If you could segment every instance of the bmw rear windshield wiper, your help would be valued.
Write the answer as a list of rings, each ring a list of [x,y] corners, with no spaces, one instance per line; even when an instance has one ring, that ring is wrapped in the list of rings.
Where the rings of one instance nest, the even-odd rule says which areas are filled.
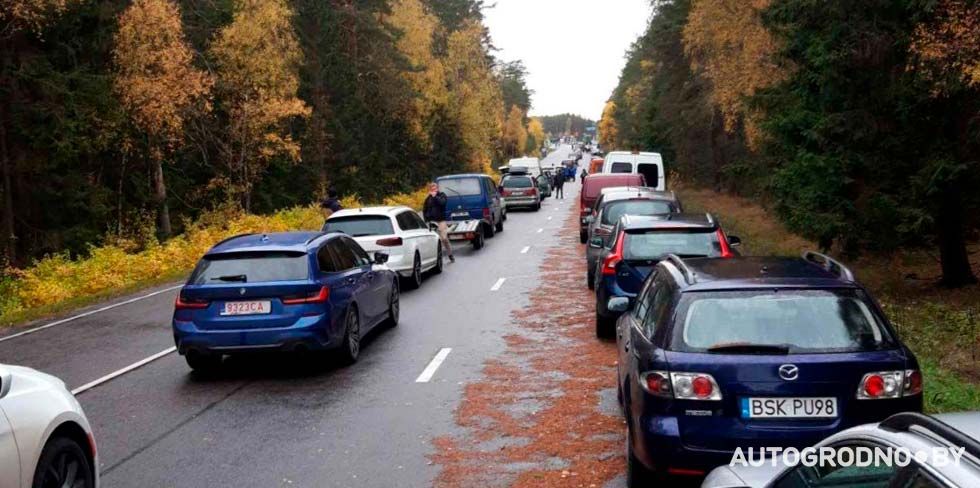
[[[733,343],[723,343],[708,347],[707,351],[715,353],[772,354],[787,355],[790,350],[790,345],[772,344]]]
[[[237,275],[230,275],[222,276],[211,278],[211,280],[223,281],[230,282],[247,282],[247,275],[243,274]]]

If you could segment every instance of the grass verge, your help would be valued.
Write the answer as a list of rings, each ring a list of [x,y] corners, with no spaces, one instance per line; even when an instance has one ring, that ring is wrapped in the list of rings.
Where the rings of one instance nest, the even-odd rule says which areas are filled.
[[[925,407],[928,412],[980,410],[980,287],[969,287],[958,290],[946,290],[935,287],[935,279],[919,278],[938,275],[938,264],[925,252],[909,252],[887,257],[867,256],[847,264],[878,299],[904,341],[917,354],[925,379]],[[816,244],[790,232],[763,208],[743,198],[685,186],[678,191],[687,211],[697,212],[709,211],[719,219],[729,235],[737,235],[743,239],[743,255],[775,255],[798,256],[805,250],[819,249]]]

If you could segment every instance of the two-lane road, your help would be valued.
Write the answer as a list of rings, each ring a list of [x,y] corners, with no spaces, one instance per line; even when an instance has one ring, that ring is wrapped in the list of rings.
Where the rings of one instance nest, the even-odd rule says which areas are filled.
[[[479,251],[457,244],[457,260],[440,275],[428,277],[421,289],[403,294],[401,323],[396,329],[382,330],[367,340],[359,362],[349,367],[312,368],[277,355],[231,360],[221,376],[207,379],[192,375],[180,357],[172,352],[144,365],[139,363],[174,346],[169,324],[176,290],[162,287],[160,293],[25,335],[0,340],[0,362],[30,366],[57,375],[72,389],[119,371],[123,373],[78,395],[95,430],[102,463],[103,487],[220,486],[259,487],[280,486],[429,486],[440,468],[429,461],[432,438],[457,432],[453,414],[465,384],[477,378],[484,362],[504,349],[503,337],[512,329],[510,313],[527,305],[526,293],[540,283],[537,271],[548,247],[559,245],[557,231],[569,212],[576,211],[578,185],[568,184],[565,200],[547,199],[539,212],[511,211],[504,230]],[[559,162],[571,149],[562,145],[549,159]]]

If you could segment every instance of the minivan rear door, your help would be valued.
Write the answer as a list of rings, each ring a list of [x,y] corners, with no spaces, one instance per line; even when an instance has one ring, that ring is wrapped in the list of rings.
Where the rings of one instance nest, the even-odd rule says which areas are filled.
[[[457,177],[438,179],[439,190],[447,195],[447,220],[464,220],[482,217],[482,209],[486,207],[488,203],[484,195],[483,183],[479,177],[473,176]],[[463,217],[464,212],[469,217]]]

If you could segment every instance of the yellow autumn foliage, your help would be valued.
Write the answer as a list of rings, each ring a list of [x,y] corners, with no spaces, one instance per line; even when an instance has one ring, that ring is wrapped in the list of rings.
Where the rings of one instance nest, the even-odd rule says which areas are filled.
[[[433,39],[440,22],[427,8],[421,0],[396,0],[391,7],[391,14],[387,20],[400,32],[395,46],[412,64],[412,70],[401,71],[403,76],[418,96],[409,99],[404,109],[407,121],[413,133],[420,141],[428,142],[428,125],[438,108],[445,105],[448,99],[443,62],[435,56],[433,49]]]
[[[10,314],[54,305],[69,300],[95,296],[179,276],[189,272],[208,249],[221,240],[238,234],[319,230],[323,222],[322,211],[315,205],[285,209],[270,215],[247,214],[240,210],[228,209],[207,213],[186,228],[185,232],[163,243],[153,242],[134,252],[132,243],[118,242],[90,248],[88,256],[80,259],[72,259],[66,254],[49,255],[24,269],[9,269],[5,271],[6,278],[0,280],[0,321]],[[390,196],[377,205],[404,205],[421,210],[427,191],[423,188],[415,192]],[[345,209],[365,206],[355,195],[344,198],[341,202]]]
[[[600,121],[598,122],[599,142],[602,147],[607,151],[617,148],[619,143],[619,131],[615,117],[616,107],[616,103],[610,100],[605,104]]]

